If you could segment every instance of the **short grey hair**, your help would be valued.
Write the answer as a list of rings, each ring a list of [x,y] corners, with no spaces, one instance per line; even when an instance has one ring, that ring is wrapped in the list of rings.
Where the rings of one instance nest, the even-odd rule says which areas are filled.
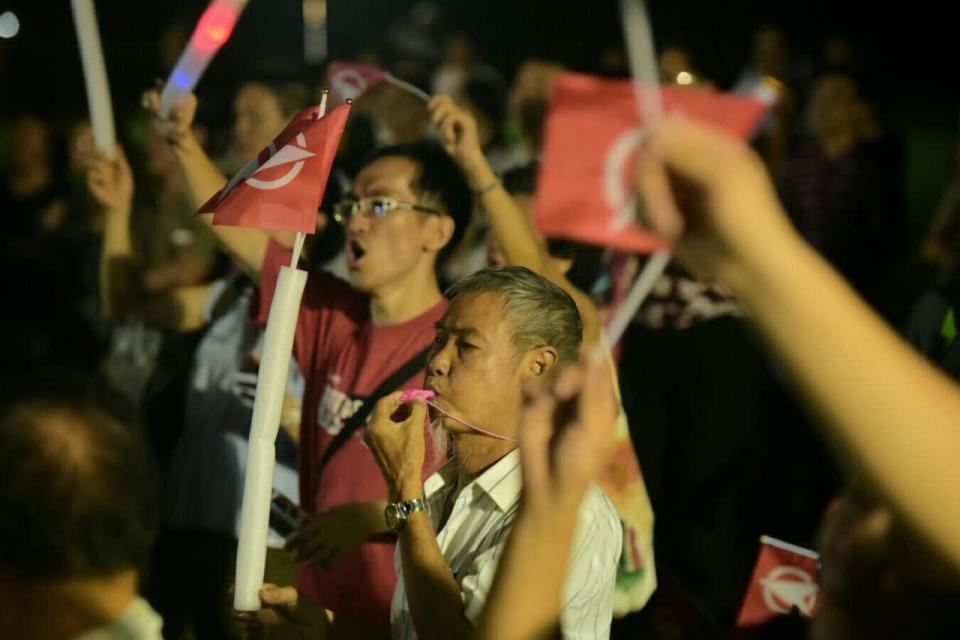
[[[578,359],[583,330],[582,320],[578,308],[569,294],[549,280],[524,267],[512,266],[500,266],[483,269],[458,281],[447,290],[446,294],[452,301],[457,295],[491,293],[502,300],[504,317],[511,326],[517,358],[531,350],[544,346],[551,346],[557,350],[560,363],[572,363]]]

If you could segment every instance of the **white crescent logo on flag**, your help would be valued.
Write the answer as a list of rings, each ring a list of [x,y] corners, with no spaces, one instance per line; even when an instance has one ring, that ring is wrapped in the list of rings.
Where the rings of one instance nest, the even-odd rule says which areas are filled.
[[[303,167],[305,159],[316,155],[306,149],[306,139],[302,132],[297,134],[295,139],[299,147],[287,144],[277,152],[273,143],[268,146],[270,154],[266,162],[261,166],[256,158],[251,159],[230,181],[222,191],[218,198],[218,202],[223,200],[236,186],[240,181],[244,181],[251,187],[263,190],[279,189],[288,184],[298,176]],[[290,163],[294,165],[281,177],[271,180],[264,180],[253,177],[259,173],[268,169]]]
[[[364,76],[355,70],[347,68],[340,71],[333,75],[330,80],[331,84],[336,92],[345,100],[355,100],[368,88],[368,84]]]
[[[771,611],[785,614],[790,612],[793,607],[797,608],[800,613],[808,617],[813,615],[819,596],[819,587],[810,575],[805,571],[796,567],[788,566],[779,566],[770,571],[766,577],[760,580],[763,590],[762,594],[764,602]]]
[[[632,186],[633,182],[627,172],[636,166],[634,161],[638,149],[646,136],[645,130],[631,129],[618,137],[611,146],[606,156],[603,171],[603,189],[607,205],[614,213],[609,225],[612,232],[618,232],[630,225],[634,220],[636,194]]]

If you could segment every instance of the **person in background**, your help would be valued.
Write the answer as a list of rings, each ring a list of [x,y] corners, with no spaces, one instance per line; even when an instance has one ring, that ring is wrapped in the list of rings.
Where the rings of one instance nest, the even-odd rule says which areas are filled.
[[[301,564],[299,587],[321,605],[376,632],[389,628],[389,603],[394,591],[393,540],[382,518],[388,491],[371,453],[354,431],[365,424],[360,420],[340,436],[355,414],[372,409],[369,397],[394,376],[404,375],[392,388],[422,387],[424,355],[431,342],[432,328],[447,306],[435,272],[460,240],[469,218],[473,200],[461,173],[441,148],[430,144],[396,145],[376,152],[360,169],[346,198],[335,207],[334,214],[346,231],[345,246],[350,282],[312,268],[300,309],[294,345],[296,360],[304,365],[305,385],[300,434],[300,498],[309,518],[287,543]],[[226,249],[247,272],[259,275],[260,285],[257,320],[265,324],[280,266],[291,263],[291,251],[261,230],[218,226],[212,228]],[[196,104],[192,96],[175,106],[171,119],[157,121],[189,181],[191,197],[200,204],[226,182],[189,132]],[[158,95],[147,95],[148,104],[156,110]]]
[[[960,595],[960,502],[943,498],[960,492],[955,453],[960,447],[960,432],[955,428],[960,411],[960,387],[903,342],[828,264],[792,229],[759,158],[741,143],[706,126],[672,120],[661,125],[650,142],[651,161],[641,167],[639,185],[646,204],[646,223],[675,244],[679,258],[700,277],[715,277],[735,291],[767,345],[784,367],[803,401],[855,480],[843,510],[827,515],[822,540],[824,610],[812,621],[812,639],[934,637],[957,626],[950,606]]]
[[[88,371],[57,370],[6,386],[0,408],[0,462],[4,470],[0,481],[0,627],[6,637],[40,640],[122,638],[161,639],[162,620],[138,594],[140,575],[153,546],[158,516],[158,478],[142,432],[131,412],[106,385],[91,377]]]
[[[896,203],[888,201],[883,181],[887,174],[878,158],[865,147],[861,138],[862,117],[857,83],[852,76],[840,73],[830,73],[819,78],[815,85],[809,107],[813,138],[794,152],[788,161],[780,185],[784,202],[802,236],[841,272],[866,299],[876,305],[882,303],[892,263],[897,254],[896,235],[902,226],[897,219]]]
[[[105,318],[120,323],[134,314],[148,325],[180,334],[204,330],[192,358],[180,421],[183,432],[173,450],[165,485],[164,527],[156,549],[150,583],[151,596],[166,621],[165,635],[171,639],[189,637],[190,632],[202,638],[230,638],[230,610],[227,593],[233,577],[252,408],[262,330],[248,321],[256,286],[242,271],[201,285],[172,287],[159,293],[147,289],[143,262],[133,245],[134,211],[134,177],[122,151],[118,148],[114,162],[99,154],[89,170],[89,190],[105,222],[101,288]],[[299,422],[303,380],[295,362],[291,364],[278,447],[273,487],[296,502],[298,498],[295,431]],[[289,584],[294,580],[293,564],[278,551],[284,540],[274,534],[268,572],[274,582]]]
[[[492,224],[490,256],[495,264],[527,267],[560,287],[574,300],[583,318],[584,342],[590,348],[600,345],[608,361],[614,389],[619,393],[614,364],[609,346],[604,343],[599,308],[590,295],[591,281],[598,276],[584,277],[589,268],[585,263],[596,265],[601,250],[567,242],[545,241],[534,229],[533,200],[535,170],[529,167],[519,175],[508,173],[504,179],[515,191],[509,191],[494,172],[481,147],[476,121],[467,110],[457,106],[449,96],[435,96],[429,104],[432,120],[441,132],[446,149],[462,168]],[[653,513],[631,440],[625,414],[621,411],[617,424],[615,451],[599,480],[600,485],[615,504],[623,530],[623,547],[618,571],[614,610],[618,617],[637,610],[646,603],[656,586],[653,547]]]

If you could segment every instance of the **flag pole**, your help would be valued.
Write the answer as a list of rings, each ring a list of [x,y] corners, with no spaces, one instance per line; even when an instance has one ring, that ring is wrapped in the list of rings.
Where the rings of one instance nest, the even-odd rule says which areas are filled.
[[[307,278],[307,272],[297,268],[306,233],[297,232],[290,267],[282,266],[278,275],[265,333],[252,416],[237,549],[234,606],[235,611],[255,611],[261,608],[259,593],[263,583],[266,558],[266,548],[276,455],[275,450],[300,305]],[[325,115],[327,95],[324,90],[318,112],[319,119]]]
[[[620,4],[624,33],[637,101],[637,105],[641,120],[647,128],[660,122],[663,116],[663,105],[660,90],[651,28],[643,0],[621,0]],[[626,328],[664,271],[670,260],[670,252],[665,250],[653,254],[647,262],[624,301],[615,313],[605,330],[606,342],[612,350],[622,336]]]
[[[431,96],[418,87],[408,82],[398,78],[390,73],[386,73],[385,81],[397,87],[410,93],[425,102],[428,102],[431,98]]]

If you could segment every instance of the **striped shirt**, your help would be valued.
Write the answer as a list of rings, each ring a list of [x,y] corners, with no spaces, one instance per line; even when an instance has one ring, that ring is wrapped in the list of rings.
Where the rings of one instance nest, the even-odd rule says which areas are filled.
[[[518,450],[513,450],[462,489],[443,528],[439,529],[439,520],[449,493],[457,484],[456,460],[449,462],[426,481],[424,488],[439,546],[461,589],[464,615],[475,625],[483,609],[512,523],[517,513],[522,482]],[[598,487],[591,485],[580,507],[578,530],[571,556],[561,623],[564,638],[587,639],[609,637],[617,569],[622,547],[622,529],[616,511],[610,501]],[[390,615],[392,636],[395,640],[404,640],[416,638],[405,590],[399,546],[394,559],[399,580],[393,598]]]

